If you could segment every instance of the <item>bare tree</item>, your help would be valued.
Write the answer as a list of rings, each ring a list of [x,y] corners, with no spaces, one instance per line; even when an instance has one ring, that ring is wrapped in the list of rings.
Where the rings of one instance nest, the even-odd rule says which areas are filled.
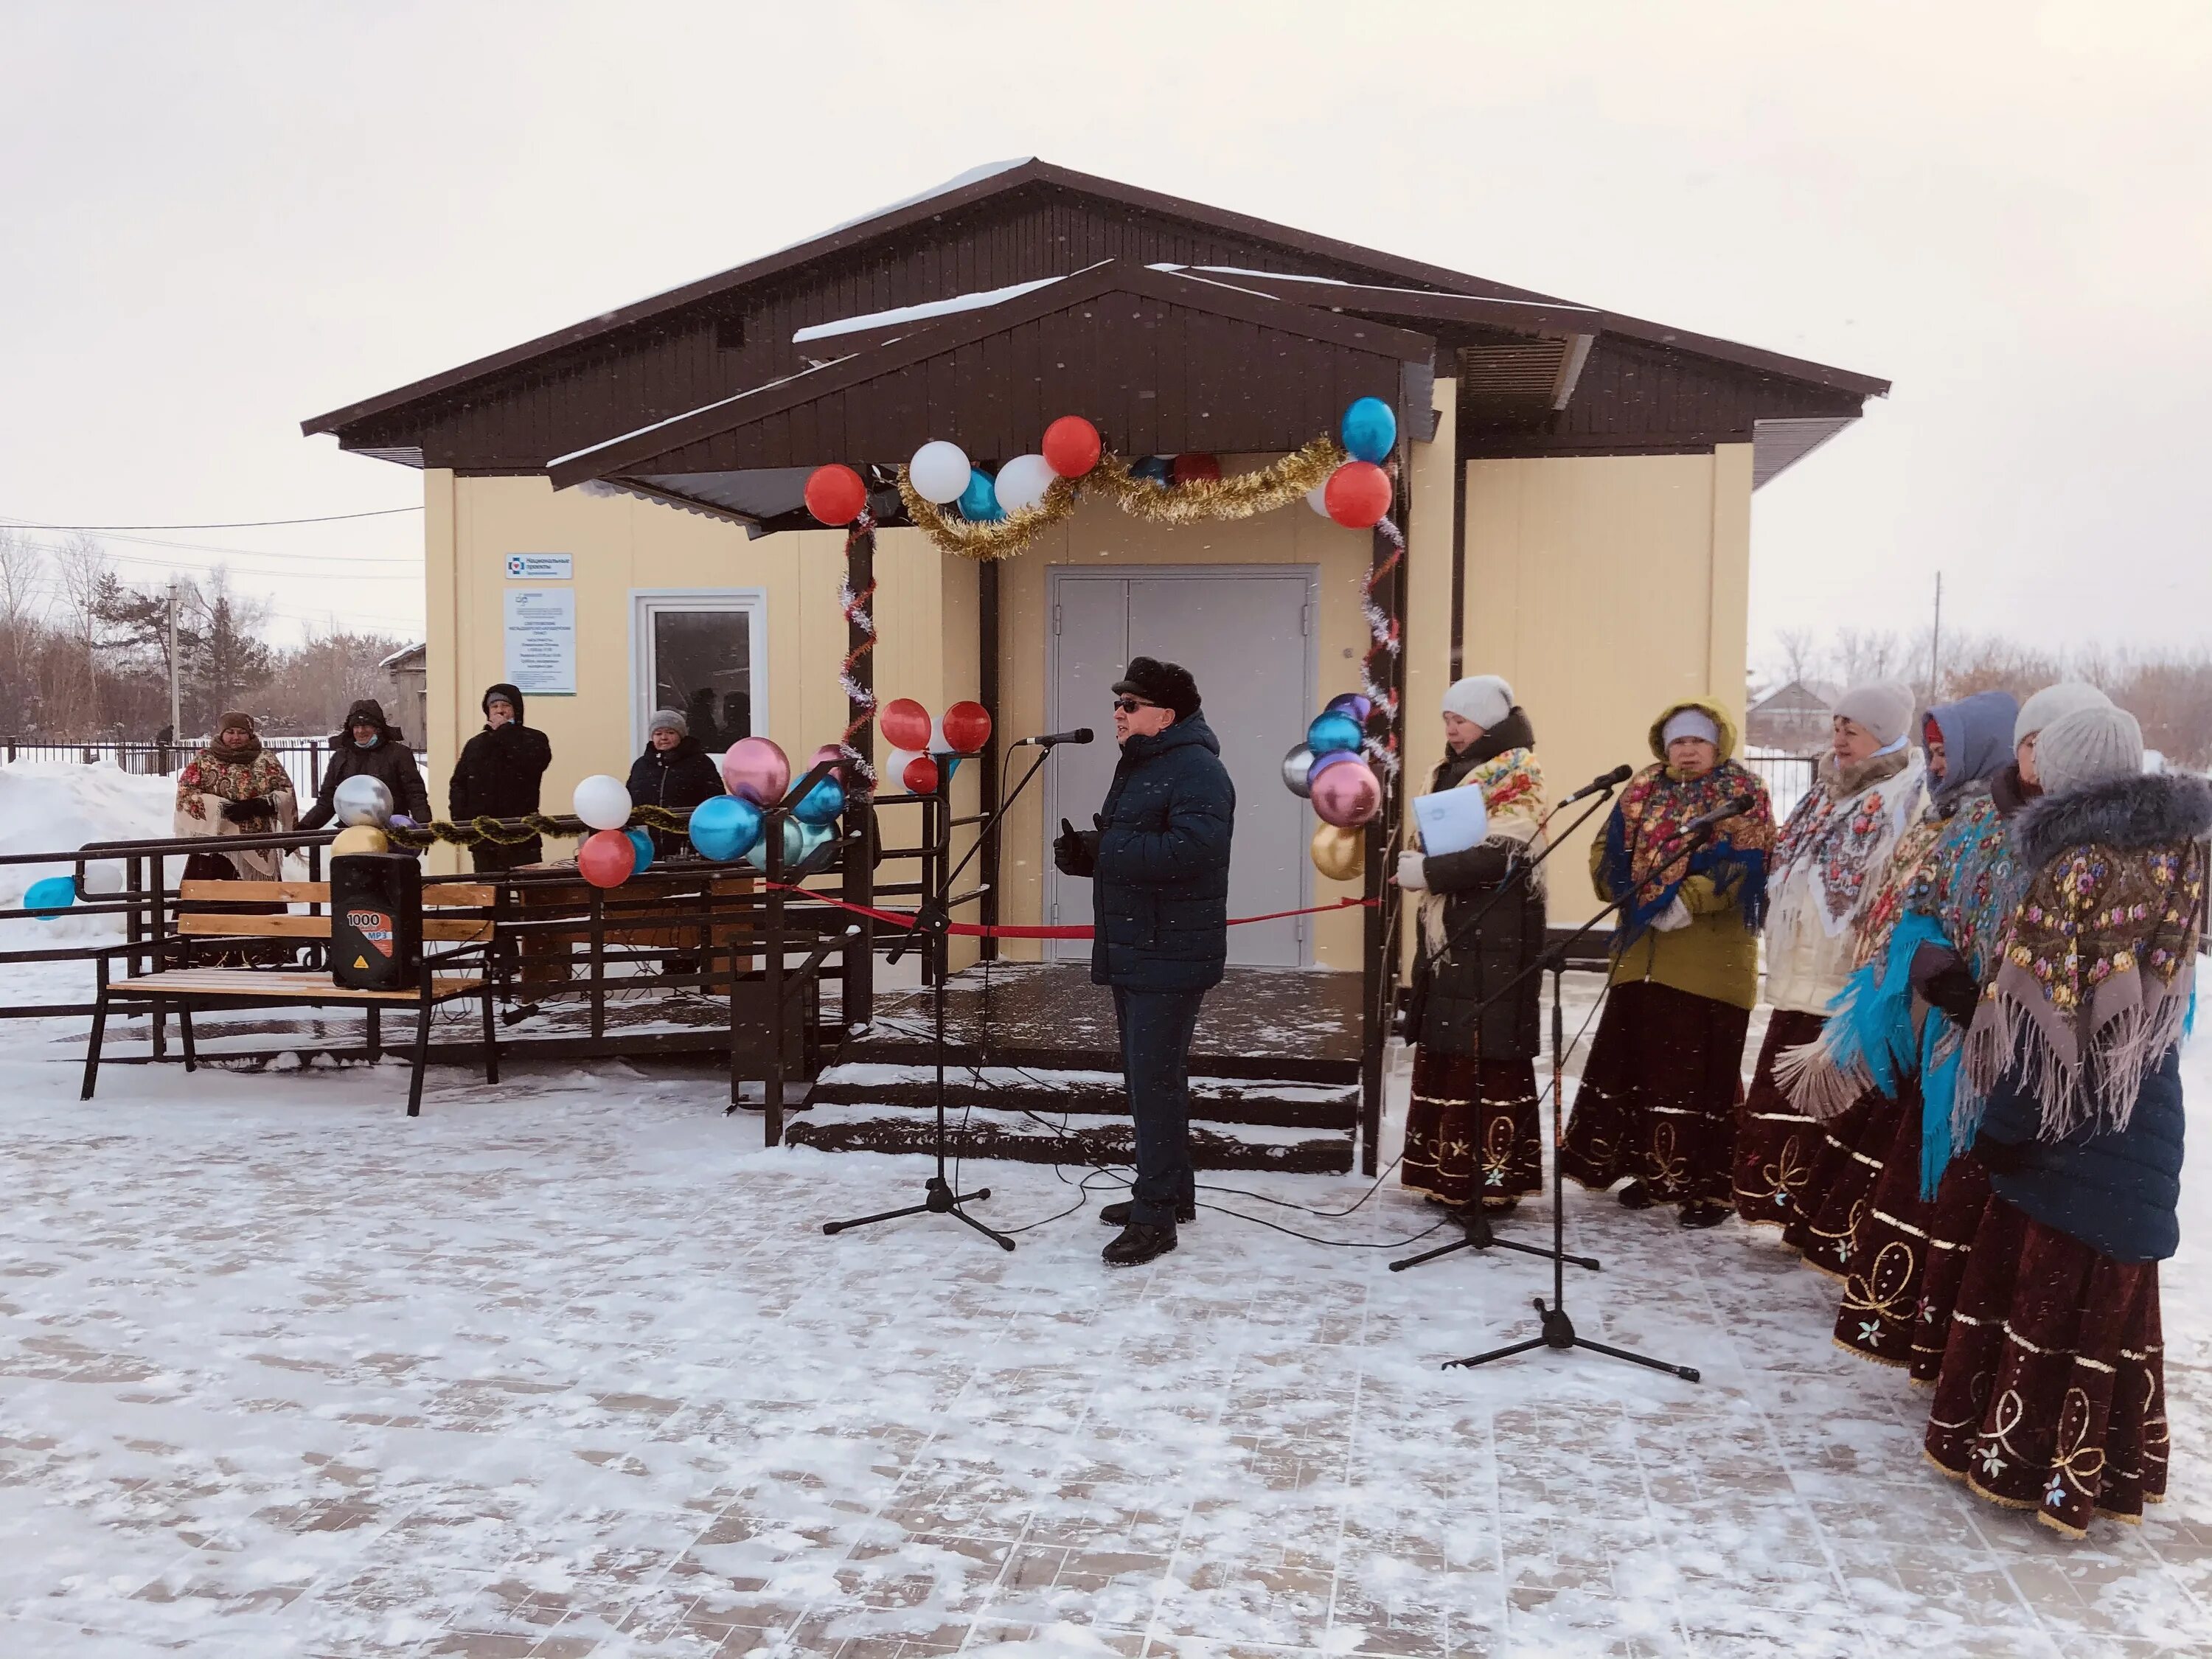
[[[104,546],[92,537],[79,534],[53,550],[52,562],[59,590],[62,629],[72,649],[56,661],[57,682],[47,688],[49,709],[59,729],[67,736],[89,735],[99,731],[102,711],[97,656],[101,637],[100,610],[105,591],[112,585],[113,568]]]

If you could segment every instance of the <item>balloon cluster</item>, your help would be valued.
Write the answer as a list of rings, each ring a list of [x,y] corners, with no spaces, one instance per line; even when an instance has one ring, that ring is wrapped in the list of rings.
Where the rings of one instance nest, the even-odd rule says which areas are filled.
[[[993,523],[1039,505],[1055,480],[1082,478],[1097,466],[1104,449],[1097,428],[1082,416],[1069,415],[1056,419],[1045,428],[1039,451],[1015,457],[1004,464],[994,476],[975,465],[957,445],[942,439],[927,441],[909,458],[908,480],[922,498],[940,507],[957,503],[961,515],[974,523]],[[845,522],[824,517],[823,523]]]
[[[1397,435],[1395,417],[1389,404],[1376,397],[1360,397],[1348,407],[1340,424],[1340,440],[1351,459],[1338,465],[1323,483],[1310,492],[1306,499],[1315,512],[1345,527],[1370,529],[1388,516],[1393,498],[1393,483],[1380,464],[1391,454]]]
[[[1382,806],[1382,784],[1361,754],[1364,728],[1372,704],[1364,694],[1346,693],[1334,698],[1310,726],[1306,739],[1285,754],[1281,769],[1284,782],[1295,793],[1310,800],[1321,821],[1310,848],[1316,871],[1330,879],[1351,880],[1359,874],[1364,853],[1363,827],[1377,815]]]
[[[922,704],[910,698],[898,698],[884,706],[878,721],[886,740],[894,746],[884,763],[883,776],[915,796],[931,794],[950,779],[959,759],[978,755],[990,740],[993,717],[981,703],[963,701],[951,705],[941,718],[933,719]]]
[[[343,827],[330,846],[331,856],[382,854],[391,850],[386,830],[394,820],[394,799],[387,784],[372,775],[358,775],[341,781],[332,795],[333,812]]]

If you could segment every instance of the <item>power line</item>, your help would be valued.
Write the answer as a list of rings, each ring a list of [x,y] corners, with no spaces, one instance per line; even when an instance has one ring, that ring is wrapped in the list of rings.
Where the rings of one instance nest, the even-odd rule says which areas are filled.
[[[268,520],[179,524],[126,525],[64,525],[33,522],[0,515],[0,520],[14,527],[48,531],[101,532],[156,531],[197,531],[297,526],[374,518],[423,510],[417,505],[331,515]]]

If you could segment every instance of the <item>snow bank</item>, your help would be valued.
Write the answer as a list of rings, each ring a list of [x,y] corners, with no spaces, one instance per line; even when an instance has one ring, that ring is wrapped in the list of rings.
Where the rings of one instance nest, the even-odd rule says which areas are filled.
[[[0,767],[0,854],[71,851],[94,842],[164,837],[171,834],[175,788],[173,778],[131,775],[111,764],[24,761]],[[0,906],[18,906],[27,886],[46,876],[70,873],[71,864],[0,865]]]

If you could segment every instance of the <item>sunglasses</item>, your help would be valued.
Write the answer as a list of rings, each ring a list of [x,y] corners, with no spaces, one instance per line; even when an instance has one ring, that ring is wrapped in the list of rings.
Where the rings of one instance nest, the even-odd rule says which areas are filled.
[[[1144,709],[1158,706],[1129,696],[1123,696],[1115,699],[1111,707],[1124,714],[1133,714]]]

